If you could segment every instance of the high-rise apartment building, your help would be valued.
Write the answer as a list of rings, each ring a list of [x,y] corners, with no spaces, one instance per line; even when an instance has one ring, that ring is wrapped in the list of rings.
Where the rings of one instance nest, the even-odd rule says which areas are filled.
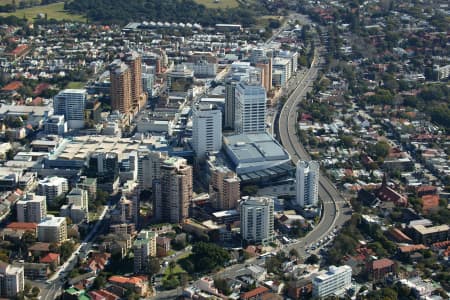
[[[110,89],[111,107],[113,110],[117,110],[121,113],[125,114],[129,114],[132,106],[132,88],[131,81],[132,73],[129,67],[123,62],[119,60],[115,60],[110,66],[110,75],[111,87]]]
[[[88,172],[91,177],[97,177],[100,182],[113,182],[118,177],[119,171],[119,166],[118,157],[117,153],[113,152],[94,152],[89,159],[89,167]]]
[[[87,91],[84,89],[67,89],[59,92],[54,98],[54,111],[55,115],[64,115],[65,120],[67,121],[67,125],[68,129],[80,129],[84,127],[85,116],[84,112],[87,95]]]
[[[317,206],[318,202],[318,191],[319,185],[320,167],[317,161],[313,161],[298,161],[296,169],[296,204],[302,207],[309,206],[307,205]]]
[[[209,187],[209,192],[211,201],[214,208],[218,210],[228,210],[237,208],[237,203],[240,198],[240,182],[238,178],[234,172],[229,169],[225,167],[215,167],[211,169],[211,175]]]
[[[137,176],[140,190],[153,188],[153,181],[160,178],[160,168],[162,163],[168,158],[167,153],[163,152],[151,151],[147,149],[138,149],[138,169]]]
[[[177,223],[183,222],[188,216],[190,203],[192,199],[193,176],[192,167],[188,165],[186,159],[175,157],[171,157],[164,161],[160,168],[160,179],[155,181],[153,184],[154,194],[154,216],[156,220],[164,222]]]
[[[147,99],[147,94],[143,91],[142,76],[142,60],[140,55],[136,51],[132,51],[126,54],[125,61],[129,68],[131,73],[130,83],[131,85],[131,102],[133,107],[138,111],[145,107]]]
[[[271,58],[267,58],[265,59],[260,61],[256,63],[256,67],[261,69],[261,81],[263,86],[267,93],[268,92],[272,89],[272,71],[273,73],[272,66],[272,60]]]
[[[266,244],[274,239],[274,199],[267,197],[250,197],[240,202],[240,211],[241,233],[242,238],[249,243],[260,244]]]
[[[46,218],[47,213],[46,196],[39,196],[31,193],[26,195],[24,200],[20,200],[16,203],[17,217],[18,222],[28,222],[39,223]]]
[[[192,131],[192,146],[196,154],[197,159],[204,159],[207,152],[215,152],[221,150],[222,140],[222,112],[214,105],[197,104],[193,106],[192,122],[193,120]]]
[[[234,129],[235,121],[235,105],[236,107],[235,98],[235,91],[237,83],[236,81],[231,81],[231,80],[226,83],[225,88],[225,101],[224,118],[223,125],[224,129],[226,129],[230,130]]]
[[[266,129],[266,92],[260,83],[246,83],[242,82],[237,85],[235,92],[236,101],[235,114],[235,131],[237,134],[260,133],[264,133]]]
[[[133,244],[134,262],[134,273],[143,273],[148,272],[149,268],[149,261],[150,257],[156,256],[156,241],[157,233],[145,230],[142,230],[138,235],[136,239]]]
[[[15,298],[18,293],[24,291],[24,270],[23,266],[19,267],[20,266],[13,266],[3,262],[0,262],[0,297],[6,297],[10,299]]]
[[[54,177],[47,177],[43,179],[38,182],[38,193],[36,194],[46,196],[46,198],[48,202],[52,202],[55,198],[64,194],[68,192],[68,181],[66,178],[53,176]]]
[[[88,205],[89,201],[88,191],[80,188],[74,188],[66,195],[68,206],[70,209],[70,217],[74,223],[78,223],[84,220],[89,221],[89,209]]]
[[[42,242],[51,243],[60,243],[64,242],[67,238],[67,223],[65,217],[51,217],[38,224],[38,241]]]
[[[330,266],[328,270],[322,270],[318,276],[314,277],[313,282],[313,297],[320,298],[325,298],[331,295],[335,294],[339,294],[343,292],[351,286],[352,270],[350,266],[345,265],[338,267],[334,266]]]

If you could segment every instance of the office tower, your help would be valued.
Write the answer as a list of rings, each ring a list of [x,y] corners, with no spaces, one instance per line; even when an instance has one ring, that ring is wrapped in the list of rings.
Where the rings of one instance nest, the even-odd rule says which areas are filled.
[[[24,270],[23,266],[13,266],[8,264],[4,262],[0,262],[0,297],[6,297],[12,299],[16,297],[18,293],[24,291]]]
[[[142,73],[142,85],[145,92],[150,96],[152,96],[153,92],[153,88],[155,79],[155,75],[150,73]]]
[[[224,126],[223,124],[224,129],[234,130],[235,116],[235,91],[237,83],[238,82],[232,81],[228,81],[226,84],[225,100],[224,121]]]
[[[113,152],[94,152],[89,159],[89,165],[88,174],[92,177],[97,177],[99,181],[103,183],[106,182],[114,182],[118,176],[119,172],[119,168],[118,157],[117,153]]]
[[[194,75],[193,71],[188,69],[183,65],[176,65],[174,69],[167,73],[167,88],[168,92],[187,92],[191,87],[193,83]]]
[[[64,194],[68,192],[68,181],[66,178],[53,176],[54,177],[47,177],[42,180],[41,179],[38,183],[38,195],[46,196],[46,200],[51,203],[55,198]]]
[[[288,59],[277,57],[273,59],[272,67],[274,74],[277,70],[279,72],[281,77],[279,82],[274,81],[273,83],[278,85],[278,84],[282,86],[283,85],[289,80],[292,74],[291,71],[292,67],[291,66],[291,61]]]
[[[215,105],[197,104],[193,108],[192,119],[193,123],[192,128],[192,146],[196,154],[197,159],[204,159],[207,152],[215,152],[221,150],[222,140],[222,113]]]
[[[318,163],[314,161],[307,162],[305,161],[298,161],[296,171],[296,204],[302,207],[310,205],[317,206],[318,202],[318,192],[320,171],[319,169],[320,167]]]
[[[131,73],[130,81],[131,89],[131,102],[132,106],[138,110],[140,110],[144,107],[146,103],[147,97],[146,93],[144,93],[142,81],[142,60],[140,55],[136,51],[132,51],[126,54],[125,61],[129,68]]]
[[[125,197],[123,196],[122,196],[118,204],[118,208],[120,212],[120,221],[121,223],[125,223],[133,220],[133,202]]]
[[[293,74],[297,71],[298,67],[298,52],[284,51],[280,51],[277,56],[281,58],[284,58],[289,60],[290,62],[290,73]]]
[[[237,202],[240,198],[240,182],[238,178],[235,173],[226,167],[214,167],[211,171],[211,176],[210,180],[209,189],[210,198],[214,208],[218,210],[226,210],[235,209],[237,206]]]
[[[322,299],[334,294],[338,294],[343,292],[351,286],[352,270],[350,266],[344,265],[339,267],[334,266],[330,266],[328,270],[324,270],[320,271],[318,276],[314,277],[313,282],[313,297]]]
[[[87,92],[83,89],[67,89],[59,92],[54,98],[54,115],[63,115],[67,123],[67,127],[70,129],[80,129],[84,127],[85,116],[84,111],[87,96]]]
[[[240,202],[240,208],[241,236],[246,242],[256,244],[266,244],[274,239],[274,202],[272,198],[266,197],[250,197]]]
[[[132,105],[132,90],[131,81],[132,73],[129,67],[124,63],[119,60],[115,60],[110,66],[110,77],[111,85],[110,92],[111,104],[112,110],[117,110],[121,113],[126,114],[130,113]]]
[[[136,239],[133,244],[134,262],[134,273],[145,273],[149,271],[149,263],[150,257],[156,256],[156,241],[157,233],[145,230],[142,230],[138,235]]]
[[[186,159],[175,157],[170,157],[162,163],[160,170],[160,179],[155,181],[153,185],[154,191],[154,215],[155,219],[162,222],[179,223],[183,222],[188,216],[189,205],[192,199],[192,192],[193,180],[192,167],[188,165]]]
[[[153,185],[153,181],[160,178],[160,168],[162,163],[168,158],[167,153],[163,152],[151,151],[147,149],[138,149],[138,171],[137,176],[139,185],[139,189],[152,189]]]
[[[242,82],[237,85],[235,93],[236,100],[235,117],[235,131],[237,134],[260,133],[264,133],[266,125],[266,92],[260,84],[255,82],[245,83]]]
[[[83,175],[80,179],[80,183],[77,184],[77,187],[87,191],[88,193],[89,200],[93,201],[96,199],[97,187],[97,179],[95,178],[91,178],[84,176]]]
[[[256,48],[252,50],[250,56],[250,61],[252,64],[256,64],[266,59],[267,59],[267,54],[265,49],[261,48]]]
[[[67,238],[67,223],[65,217],[51,217],[38,224],[38,241],[42,242],[51,243],[60,243],[64,242]]]
[[[265,59],[260,61],[256,63],[256,67],[261,69],[261,81],[263,86],[267,93],[268,92],[272,89],[272,60],[271,58],[267,58]]]
[[[47,213],[46,198],[45,196],[39,196],[31,193],[26,195],[24,200],[19,200],[16,204],[17,214],[17,218],[18,222],[28,222],[39,223],[46,218]]]

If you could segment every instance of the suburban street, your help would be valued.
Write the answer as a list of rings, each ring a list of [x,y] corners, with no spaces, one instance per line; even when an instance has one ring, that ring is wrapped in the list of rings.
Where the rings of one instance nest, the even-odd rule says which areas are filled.
[[[38,285],[41,289],[41,299],[46,300],[54,299],[56,294],[57,296],[60,292],[65,282],[68,278],[68,274],[76,265],[79,259],[83,259],[87,257],[89,251],[92,247],[92,243],[100,232],[102,232],[102,228],[105,224],[106,217],[110,211],[114,209],[115,205],[110,202],[105,206],[96,223],[93,228],[78,247],[74,251],[67,261],[47,280],[46,285]]]

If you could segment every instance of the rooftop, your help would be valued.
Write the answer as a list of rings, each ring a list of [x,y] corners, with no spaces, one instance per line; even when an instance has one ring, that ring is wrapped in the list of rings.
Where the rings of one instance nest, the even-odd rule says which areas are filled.
[[[62,217],[50,217],[52,218],[48,218],[44,221],[38,224],[38,228],[41,227],[49,227],[62,226],[62,224],[66,222],[66,218]]]

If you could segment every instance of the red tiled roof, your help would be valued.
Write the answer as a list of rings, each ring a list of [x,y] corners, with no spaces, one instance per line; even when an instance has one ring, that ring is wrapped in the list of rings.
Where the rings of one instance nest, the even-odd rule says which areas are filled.
[[[8,230],[9,229],[20,230],[31,230],[36,231],[38,225],[37,223],[27,222],[13,222],[7,225]]]
[[[12,82],[11,82],[2,88],[2,91],[10,91],[8,92],[14,91],[22,87],[23,86],[22,82],[18,81],[14,81]]]
[[[421,250],[427,249],[429,248],[422,244],[418,244],[416,245],[400,246],[399,248],[402,253],[407,253],[416,251]]]
[[[428,212],[430,209],[435,208],[439,206],[439,195],[425,195],[421,197],[422,203],[422,207],[425,212]]]
[[[417,187],[416,191],[417,193],[430,192],[435,192],[437,191],[437,187],[435,186],[422,185],[422,186]]]
[[[440,249],[445,248],[448,246],[450,246],[450,241],[444,241],[440,242],[437,242],[432,244],[433,247],[438,248]]]
[[[382,258],[384,259],[374,260],[372,263],[372,268],[373,270],[382,269],[394,265],[394,262],[391,260],[386,258]]]
[[[22,53],[27,49],[28,49],[28,45],[24,44],[20,44],[22,45],[18,45],[11,53],[11,54],[18,55]]]
[[[254,289],[241,295],[240,299],[249,299],[255,297],[264,293],[266,293],[270,290],[269,289],[263,286],[261,286],[259,287]]]
[[[40,260],[41,263],[52,263],[58,260],[60,255],[56,253],[48,253],[47,255],[43,256]]]
[[[120,284],[140,285],[144,282],[143,278],[134,276],[135,277],[128,277],[113,275],[115,276],[112,276],[107,280],[113,283]]]

